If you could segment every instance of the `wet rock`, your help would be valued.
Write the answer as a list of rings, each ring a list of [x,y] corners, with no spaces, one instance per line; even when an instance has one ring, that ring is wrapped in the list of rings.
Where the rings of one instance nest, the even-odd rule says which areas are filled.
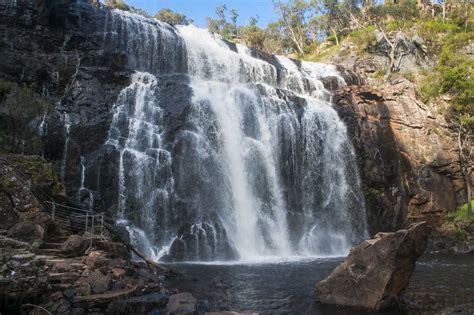
[[[91,285],[91,289],[93,294],[98,294],[103,293],[111,289],[111,280],[110,276],[103,275],[100,271],[95,271],[90,274],[88,278],[89,284]]]
[[[119,279],[123,278],[126,274],[126,271],[124,269],[120,268],[112,268],[112,273],[115,278]]]
[[[207,219],[202,222],[197,222],[193,224],[187,223],[183,224],[178,230],[178,236],[172,244],[168,256],[163,259],[166,261],[198,261],[221,260],[237,260],[239,256],[232,243],[228,238],[226,230],[217,214],[213,213]]]
[[[195,314],[196,310],[196,300],[191,293],[180,293],[179,294],[175,294],[170,297],[166,310],[167,314],[172,315],[190,315]]]
[[[4,229],[7,230],[17,223],[19,218],[17,213],[14,210],[14,203],[12,197],[8,193],[1,191],[0,192],[0,229]]]
[[[136,297],[114,302],[110,304],[107,310],[108,314],[147,314],[158,309],[163,308],[167,305],[169,300],[168,296],[164,295],[160,293],[155,293],[137,297]]]
[[[429,229],[426,222],[411,225],[406,229],[400,230],[394,233],[378,233],[375,239],[365,241],[353,248],[348,256],[327,278],[316,285],[316,295],[318,300],[327,304],[335,304],[377,310],[392,306],[398,297],[407,286],[418,258],[425,251]]]
[[[38,247],[43,244],[45,236],[45,230],[39,225],[27,222],[20,222],[15,225],[10,229],[8,231],[7,235],[11,238],[26,242],[30,244],[34,247]]]
[[[90,246],[90,242],[81,236],[79,235],[71,235],[64,243],[61,249],[64,254],[70,257],[76,257],[83,256],[86,251],[89,247]]]
[[[54,265],[52,270],[53,272],[62,273],[71,271],[72,268],[70,264],[64,261],[60,261],[62,262],[58,262]]]
[[[84,258],[83,263],[89,267],[89,269],[94,270],[109,265],[110,261],[111,261],[109,258],[105,257],[104,253],[100,251],[94,251]]]
[[[130,251],[127,249],[126,245],[122,243],[109,241],[105,241],[97,241],[93,244],[98,250],[102,250],[108,253],[110,257],[114,257],[126,259],[130,259],[131,257]]]

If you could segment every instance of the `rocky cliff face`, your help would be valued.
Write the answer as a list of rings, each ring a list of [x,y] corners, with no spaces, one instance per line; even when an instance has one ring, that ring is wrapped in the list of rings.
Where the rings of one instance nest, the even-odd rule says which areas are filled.
[[[340,114],[344,117],[353,135],[353,139],[358,151],[359,164],[361,169],[369,211],[369,220],[372,231],[392,230],[411,222],[426,220],[433,226],[439,225],[447,211],[454,210],[463,199],[464,187],[460,172],[457,154],[453,147],[453,140],[449,135],[442,115],[436,113],[436,109],[422,103],[416,96],[414,86],[411,82],[402,79],[381,91],[368,86],[348,86],[337,93]]]
[[[88,207],[92,198],[96,210],[107,210],[116,205],[119,180],[116,170],[119,166],[118,152],[105,145],[113,118],[112,108],[121,90],[130,85],[132,70],[148,67],[154,69],[162,64],[142,65],[123,50],[112,45],[103,27],[114,23],[107,12],[83,3],[72,6],[73,18],[66,16],[44,29],[38,28],[32,2],[22,1],[13,6],[1,7],[0,15],[0,77],[16,82],[30,84],[36,91],[57,101],[53,110],[34,119],[29,125],[32,134],[25,140],[24,153],[43,155],[54,163],[67,189],[67,194],[73,202]],[[374,55],[367,58],[348,57],[329,61],[343,64],[348,86],[336,91],[337,84],[328,79],[325,87],[334,89],[337,110],[346,123],[355,146],[367,203],[370,232],[395,230],[411,222],[425,220],[432,225],[438,225],[447,211],[452,210],[464,200],[464,189],[459,170],[459,165],[451,134],[439,106],[428,105],[421,102],[413,84],[405,79],[394,80],[378,88],[362,84],[377,67],[387,62],[384,58]],[[179,78],[171,77],[162,82],[170,93],[164,96],[168,105],[180,103],[175,94],[189,94],[189,90],[181,84]],[[421,45],[411,44],[410,64],[428,64]],[[173,107],[168,110],[169,117],[180,117],[185,107]],[[2,110],[0,122],[9,119],[9,113]],[[39,131],[44,125],[48,125],[46,134]],[[171,56],[178,61],[184,56]],[[89,187],[91,191],[81,189],[82,186]],[[173,65],[179,67],[179,61]]]
[[[377,44],[371,53],[360,56],[350,52],[350,47],[342,47],[340,52],[330,57],[327,61],[340,63],[359,77],[358,84],[349,85],[335,92],[338,111],[348,126],[356,148],[368,209],[368,218],[371,234],[380,231],[392,231],[414,222],[427,221],[430,226],[439,226],[443,221],[447,212],[454,210],[458,205],[466,202],[465,189],[459,162],[456,134],[447,121],[446,116],[449,104],[444,101],[425,103],[421,100],[416,85],[401,75],[394,75],[380,83],[380,79],[374,79],[374,72],[387,66],[388,59],[379,51],[384,48]],[[434,62],[435,57],[427,55],[420,38],[410,39],[402,38],[411,49],[409,53],[400,58],[400,69],[409,69],[415,73]]]
[[[61,172],[61,178],[68,190],[66,195],[84,199],[79,194],[81,175],[81,164],[80,157],[97,151],[106,141],[112,118],[111,109],[121,89],[128,84],[131,71],[127,69],[127,55],[107,50],[104,46],[103,25],[107,23],[107,12],[84,3],[77,4],[70,9],[70,14],[51,22],[50,26],[41,28],[37,24],[33,1],[23,1],[0,10],[0,72],[2,78],[30,86],[38,93],[48,97],[55,102],[53,110],[34,119],[28,126],[30,131],[28,139],[20,139],[26,143],[22,153],[41,155],[54,162],[57,170]],[[102,187],[113,188],[116,183],[111,177],[109,182],[101,183]],[[98,160],[109,152],[99,152],[94,156]],[[2,121],[10,119],[8,112],[3,112]],[[108,166],[103,164],[103,171],[107,172]],[[36,143],[43,144],[44,152],[41,145],[32,145]],[[62,161],[68,165],[61,165]]]

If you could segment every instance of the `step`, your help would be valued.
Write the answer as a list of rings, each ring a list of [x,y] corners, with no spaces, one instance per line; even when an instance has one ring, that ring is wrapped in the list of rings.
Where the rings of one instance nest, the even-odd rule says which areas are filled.
[[[63,245],[63,243],[50,242],[46,242],[48,243],[43,244],[41,248],[42,249],[61,249]]]
[[[49,256],[60,256],[62,255],[62,251],[59,249],[39,249],[36,254],[40,255]]]
[[[47,240],[49,241],[47,242],[52,242],[57,243],[55,242],[62,243],[68,239],[70,237],[68,236],[56,236]]]

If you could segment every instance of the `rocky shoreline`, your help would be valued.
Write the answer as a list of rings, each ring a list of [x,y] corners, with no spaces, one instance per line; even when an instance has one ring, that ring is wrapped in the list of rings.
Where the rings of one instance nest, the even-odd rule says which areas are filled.
[[[167,279],[176,278],[176,274],[171,271],[131,260],[131,254],[126,246],[108,233],[104,233],[104,238],[91,238],[88,234],[80,235],[68,233],[55,224],[49,215],[41,210],[41,206],[25,186],[13,176],[3,176],[1,197],[8,201],[0,204],[0,214],[3,218],[0,236],[1,260],[0,286],[2,309],[20,311],[26,314],[37,314],[39,310],[53,314],[104,314],[113,313],[124,314],[134,312],[145,314],[151,311],[165,311],[171,307],[184,307],[191,315],[197,311],[200,314],[206,313],[195,298],[185,293],[174,297],[179,292],[165,285]],[[36,183],[60,200],[62,193],[56,175],[47,162],[38,157],[16,156],[5,156],[11,161],[20,166],[34,179]],[[408,305],[420,307],[427,303],[427,299],[411,296]],[[430,243],[444,244],[447,250],[451,248],[446,240],[436,243],[438,238],[436,230],[430,239]],[[405,304],[402,298],[400,305]],[[432,247],[427,249],[432,252]]]

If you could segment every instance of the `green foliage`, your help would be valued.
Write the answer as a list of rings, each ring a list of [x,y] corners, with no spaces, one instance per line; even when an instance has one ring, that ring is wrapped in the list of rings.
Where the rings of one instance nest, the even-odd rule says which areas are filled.
[[[359,53],[366,50],[369,44],[374,44],[376,40],[376,34],[375,36],[376,26],[371,25],[363,29],[357,29],[351,32],[347,37],[355,46]]]
[[[37,95],[31,87],[25,85],[19,86],[15,83],[1,79],[0,80],[0,100],[4,113],[4,117],[9,117],[3,121],[4,129],[1,141],[0,141],[2,145],[9,145],[11,151],[15,151],[21,139],[27,139],[30,132],[27,126],[30,121],[47,111],[51,111],[53,107],[53,101],[47,98]],[[11,143],[5,143],[8,135]]]
[[[174,26],[177,25],[188,25],[192,23],[193,21],[181,13],[172,11],[172,10],[165,8],[163,8],[155,14],[154,18],[167,23]]]
[[[15,83],[1,79],[0,80],[0,101],[4,101],[6,97],[15,87],[16,86]]]
[[[463,229],[459,228],[457,228],[453,233],[454,240],[457,242],[463,242],[466,238],[466,233]]]
[[[473,222],[474,220],[474,216],[470,217],[468,217],[468,214],[467,203],[460,207],[455,211],[448,214],[448,220],[452,221],[456,221]],[[471,204],[474,209],[474,200],[473,201],[472,199]]]
[[[129,11],[130,10],[130,6],[123,0],[105,0],[105,6],[113,9],[117,9],[125,11]]]
[[[417,0],[400,0],[395,3],[391,2],[381,5],[370,6],[367,10],[367,17],[375,23],[381,24],[388,21],[386,24],[388,30],[404,29],[408,27],[412,21],[420,16],[420,13],[417,4]]]
[[[151,18],[151,17],[145,10],[131,6],[129,11],[136,14],[144,16],[144,17]]]
[[[425,101],[438,97],[442,94],[448,94],[452,96],[452,108],[459,116],[463,116],[465,120],[471,120],[474,115],[474,59],[461,51],[467,46],[470,41],[474,40],[474,32],[464,32],[459,28],[451,24],[444,29],[448,32],[442,39],[444,43],[440,43],[441,49],[439,56],[438,64],[431,73],[426,76],[421,90]],[[433,23],[433,27],[440,27]]]
[[[49,189],[53,196],[56,195],[57,195],[62,191],[64,190],[64,187],[61,182],[60,183],[56,177],[56,181],[51,185]]]
[[[266,48],[265,45],[267,34],[264,30],[253,24],[239,28],[238,34],[241,40],[246,46],[260,50],[265,52]]]
[[[365,196],[367,200],[377,200],[383,197],[385,194],[383,190],[379,188],[369,187],[364,187],[363,191]]]
[[[215,12],[217,18],[213,18],[207,17],[208,24],[208,28],[210,32],[219,34],[225,39],[230,41],[234,40],[237,36],[238,29],[237,24],[238,13],[234,8],[230,12],[230,21],[228,21],[226,16],[227,10],[227,6],[224,4],[217,7]]]
[[[9,179],[5,179],[2,183],[2,186],[5,188],[11,190],[9,189],[14,189],[16,186],[16,184],[14,180]]]

